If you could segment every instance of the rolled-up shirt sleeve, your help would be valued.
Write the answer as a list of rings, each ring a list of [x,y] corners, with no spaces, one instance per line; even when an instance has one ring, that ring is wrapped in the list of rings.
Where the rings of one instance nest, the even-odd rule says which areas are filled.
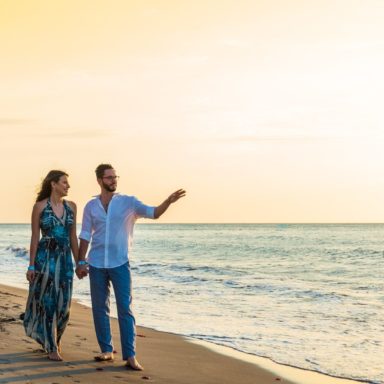
[[[82,226],[79,238],[87,241],[90,242],[92,235],[92,222],[91,217],[90,208],[89,204],[87,204],[84,209],[83,213]]]
[[[155,207],[146,205],[136,198],[134,198],[134,209],[136,217],[148,218],[153,219],[154,217],[155,211]]]

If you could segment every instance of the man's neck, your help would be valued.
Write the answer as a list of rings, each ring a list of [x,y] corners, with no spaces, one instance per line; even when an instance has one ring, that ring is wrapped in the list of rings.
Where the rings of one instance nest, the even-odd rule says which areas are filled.
[[[104,209],[107,214],[108,211],[108,207],[110,202],[113,197],[114,194],[115,193],[103,190],[102,189],[100,196],[100,200]]]
[[[104,203],[109,203],[110,201],[113,197],[115,193],[114,192],[110,192],[108,191],[102,190],[100,196],[101,201]]]

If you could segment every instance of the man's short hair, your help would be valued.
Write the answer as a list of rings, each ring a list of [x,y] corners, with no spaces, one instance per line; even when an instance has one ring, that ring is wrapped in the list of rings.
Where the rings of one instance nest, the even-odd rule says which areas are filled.
[[[105,170],[112,169],[114,169],[112,165],[110,164],[101,164],[99,165],[98,165],[95,171],[97,179],[101,179],[104,175]]]

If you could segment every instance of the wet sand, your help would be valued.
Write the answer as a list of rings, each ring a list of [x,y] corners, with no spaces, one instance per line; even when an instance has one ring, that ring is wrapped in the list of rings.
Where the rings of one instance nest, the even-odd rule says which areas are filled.
[[[91,309],[74,302],[71,309],[71,318],[62,342],[62,352],[65,362],[54,362],[47,359],[46,355],[35,341],[26,336],[19,316],[24,310],[27,292],[21,289],[0,285],[0,383],[128,383],[152,382],[168,384],[175,383],[242,383],[247,384],[285,382],[290,382],[278,379],[275,375],[252,364],[218,354],[204,347],[190,343],[180,336],[137,327],[137,357],[146,370],[139,372],[125,369],[121,356],[117,320],[112,318],[112,323],[116,353],[114,362],[95,363],[93,356],[99,352],[94,332]]]
[[[197,343],[191,343],[184,337],[141,327],[137,327],[137,358],[144,367],[144,371],[139,372],[126,369],[122,360],[120,346],[117,319],[111,319],[116,353],[114,362],[95,362],[93,356],[99,352],[94,331],[91,309],[73,301],[71,311],[71,318],[62,342],[62,354],[65,361],[55,362],[48,360],[46,354],[35,341],[26,336],[19,316],[24,310],[27,291],[22,289],[0,285],[0,383],[95,383],[135,383],[152,382],[162,384],[262,384],[279,383],[290,384],[303,382],[300,370],[293,369],[293,374],[285,376],[277,374],[276,371],[265,369],[251,361],[242,360],[233,356],[215,352],[213,349]],[[319,375],[322,383],[329,384],[339,380]],[[305,382],[313,382],[310,376]]]

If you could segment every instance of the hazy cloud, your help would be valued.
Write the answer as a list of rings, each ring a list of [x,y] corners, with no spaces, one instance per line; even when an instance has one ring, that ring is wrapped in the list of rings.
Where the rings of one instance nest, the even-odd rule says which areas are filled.
[[[331,142],[347,142],[359,140],[360,141],[369,140],[373,137],[355,136],[329,135],[267,135],[259,134],[261,135],[249,135],[227,136],[219,134],[215,136],[212,135],[202,140],[211,143],[225,143],[229,144],[250,143],[308,143]],[[381,138],[380,137],[376,137],[376,140]]]
[[[54,139],[88,139],[104,137],[113,135],[113,130],[105,129],[99,128],[101,129],[68,128],[64,129],[56,128],[42,128],[37,126],[36,122],[13,119],[0,119],[0,128],[2,128],[2,133],[5,133],[8,138],[15,137],[20,137],[21,135],[25,138]],[[30,124],[27,127],[26,123]]]
[[[78,129],[58,130],[46,130],[42,132],[36,133],[31,132],[31,136],[46,138],[55,138],[70,139],[86,139],[104,137],[111,135],[111,131],[106,129]]]
[[[220,40],[219,44],[228,47],[241,48],[245,48],[249,47],[249,42],[246,42],[248,41],[232,38],[228,38]]]
[[[29,123],[28,124],[32,122],[32,120],[19,118],[0,118],[0,126],[6,126],[23,125],[27,123]]]

